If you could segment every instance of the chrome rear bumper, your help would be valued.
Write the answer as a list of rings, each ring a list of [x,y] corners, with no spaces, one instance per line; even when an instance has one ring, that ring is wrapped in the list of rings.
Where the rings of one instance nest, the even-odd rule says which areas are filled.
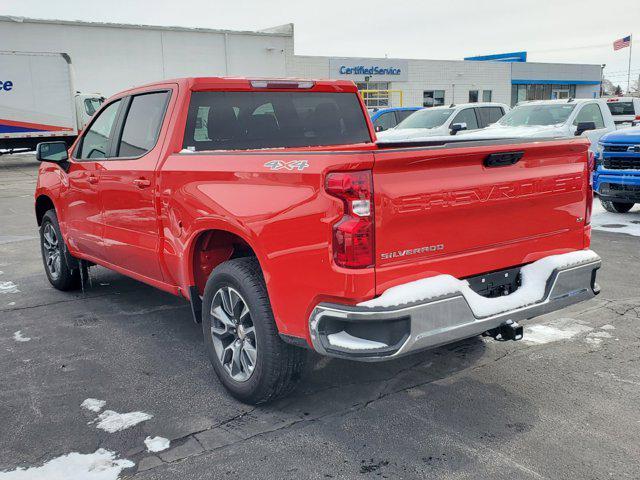
[[[509,320],[518,321],[529,319],[590,299],[600,292],[595,280],[596,272],[602,262],[598,259],[570,267],[554,270],[547,279],[544,297],[539,302],[487,317],[476,317],[462,293],[456,292],[422,302],[389,308],[372,308],[323,303],[317,305],[310,316],[309,321],[310,334],[314,348],[318,353],[329,356],[365,361],[381,361],[391,359],[417,351],[435,347],[478,335],[500,326]],[[337,332],[348,332],[347,341],[330,341],[328,336]]]

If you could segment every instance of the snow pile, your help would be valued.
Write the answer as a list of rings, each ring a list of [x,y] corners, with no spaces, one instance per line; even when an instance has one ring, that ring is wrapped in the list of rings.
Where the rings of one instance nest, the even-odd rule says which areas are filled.
[[[23,336],[21,330],[14,332],[13,337],[13,339],[17,342],[27,342],[31,340],[31,339],[32,338]]]
[[[72,453],[52,459],[40,467],[18,468],[12,471],[0,472],[0,480],[116,480],[123,469],[134,467],[134,463],[126,459],[117,459],[114,452],[99,448],[96,452],[90,454]]]
[[[384,343],[355,337],[344,331],[341,332],[330,334],[326,337],[331,345],[336,347],[353,350],[364,350],[388,347],[388,345]]]
[[[10,281],[6,281],[4,282],[0,282],[0,294],[4,294],[19,293],[19,291],[17,287],[17,285]]]
[[[431,299],[458,292],[462,294],[476,317],[486,317],[533,304],[542,300],[544,296],[547,280],[555,269],[560,269],[587,262],[598,260],[599,256],[591,250],[584,250],[549,256],[525,266],[520,270],[521,274],[522,284],[520,288],[508,296],[489,298],[483,297],[472,290],[467,281],[460,280],[450,275],[439,275],[390,288],[377,298],[357,304],[363,307],[391,307]]]
[[[106,401],[92,398],[87,398],[81,403],[81,407],[85,408],[86,409],[97,413],[98,412],[106,405]]]
[[[125,413],[120,413],[110,410],[106,410],[98,416],[97,420],[98,422],[96,427],[106,431],[112,433],[126,429],[144,421],[151,419],[154,416],[140,411]]]
[[[147,452],[158,452],[163,451],[169,448],[170,444],[170,440],[166,438],[157,436],[158,437],[153,437],[147,436],[144,442],[147,448]]]
[[[624,214],[616,213],[611,213],[604,210],[599,201],[594,199],[593,212],[591,221],[591,225],[594,230],[616,233],[622,233],[634,236],[640,237],[640,211],[637,206],[629,212]]]
[[[593,328],[578,320],[570,318],[561,318],[547,324],[538,324],[526,327],[522,342],[539,345],[557,341],[570,339],[577,335],[593,331]]]

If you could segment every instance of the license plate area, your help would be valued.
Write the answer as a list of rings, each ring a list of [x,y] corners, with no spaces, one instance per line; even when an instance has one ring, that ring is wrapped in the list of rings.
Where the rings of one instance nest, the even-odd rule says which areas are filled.
[[[520,267],[497,271],[466,278],[465,279],[469,284],[470,288],[480,295],[489,298],[493,298],[508,295],[517,290],[521,285]]]

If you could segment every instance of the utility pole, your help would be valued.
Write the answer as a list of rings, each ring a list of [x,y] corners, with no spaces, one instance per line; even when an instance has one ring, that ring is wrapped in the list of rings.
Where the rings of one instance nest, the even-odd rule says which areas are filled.
[[[629,53],[628,72],[628,84],[627,93],[630,94],[630,79],[631,63],[632,43],[632,35],[630,35],[629,49]]]

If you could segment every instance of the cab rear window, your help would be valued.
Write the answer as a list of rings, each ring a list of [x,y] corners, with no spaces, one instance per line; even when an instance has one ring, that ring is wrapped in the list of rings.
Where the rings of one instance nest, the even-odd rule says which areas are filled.
[[[363,111],[356,93],[286,92],[193,92],[191,98],[185,133],[183,148],[193,151],[214,150],[231,150],[340,145],[371,142]]]
[[[633,102],[608,102],[607,105],[612,115],[635,115],[634,107]]]

